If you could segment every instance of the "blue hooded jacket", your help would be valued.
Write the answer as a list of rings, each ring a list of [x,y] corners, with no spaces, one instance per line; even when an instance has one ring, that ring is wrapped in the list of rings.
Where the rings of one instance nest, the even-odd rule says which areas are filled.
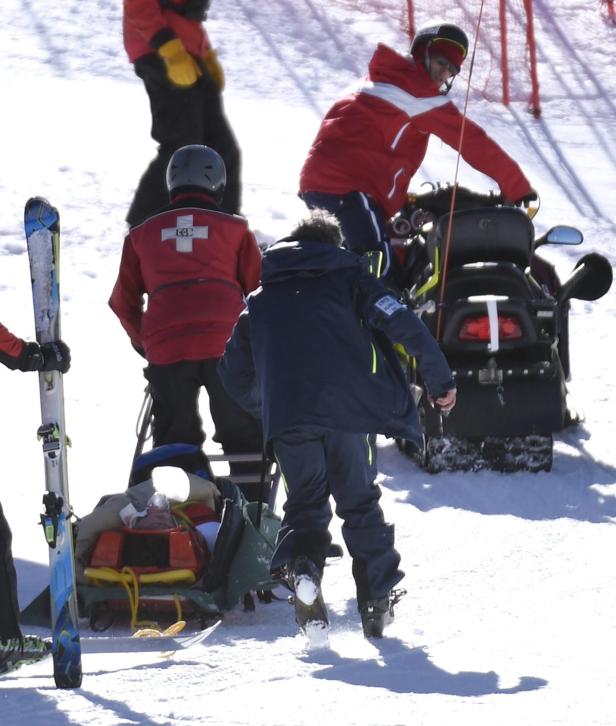
[[[219,366],[222,381],[229,394],[244,408],[263,421],[264,436],[266,441],[291,428],[309,424],[348,432],[377,433],[419,441],[420,429],[416,408],[392,342],[399,343],[417,360],[422,375],[432,396],[437,397],[455,386],[449,367],[436,341],[421,320],[366,269],[357,255],[324,242],[283,240],[266,250],[263,257],[261,287],[248,296],[247,307],[238,320]]]

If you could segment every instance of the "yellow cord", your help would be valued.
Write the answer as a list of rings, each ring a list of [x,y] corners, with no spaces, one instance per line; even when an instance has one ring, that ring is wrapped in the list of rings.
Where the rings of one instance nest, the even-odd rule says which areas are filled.
[[[139,601],[140,597],[139,588],[139,578],[132,568],[128,567],[123,567],[121,571],[122,578],[121,583],[124,587],[126,591],[129,604],[131,618],[130,623],[131,628],[134,629],[137,627],[147,627],[158,628],[158,623],[154,621],[138,621],[138,617]]]
[[[85,573],[88,578],[98,584],[109,582],[119,583],[125,589],[130,611],[130,624],[132,629],[142,628],[134,633],[134,637],[151,637],[165,635],[173,635],[179,632],[185,627],[186,623],[182,618],[181,596],[174,592],[174,599],[177,621],[164,631],[160,630],[158,622],[152,621],[138,621],[138,615],[140,596],[140,583],[172,583],[176,581],[191,584],[196,580],[194,573],[189,570],[180,570],[161,573],[145,573],[139,577],[132,568],[126,566],[120,571],[110,567],[92,568],[86,568]]]

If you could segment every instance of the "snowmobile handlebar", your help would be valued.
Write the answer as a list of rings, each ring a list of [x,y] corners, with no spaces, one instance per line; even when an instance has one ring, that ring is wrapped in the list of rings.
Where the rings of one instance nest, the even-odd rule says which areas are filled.
[[[494,192],[484,193],[479,193],[458,185],[455,187],[448,184],[444,186],[437,184],[428,192],[421,194],[409,193],[407,201],[402,208],[391,220],[389,225],[392,236],[405,237],[420,230],[425,224],[429,223],[450,212],[452,200],[455,191],[455,198],[454,211],[468,210],[483,207],[509,206],[511,203],[503,199],[502,195]]]

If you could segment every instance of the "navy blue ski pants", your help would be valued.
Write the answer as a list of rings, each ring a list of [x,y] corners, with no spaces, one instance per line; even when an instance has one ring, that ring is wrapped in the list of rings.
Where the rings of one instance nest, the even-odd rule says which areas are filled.
[[[361,255],[369,251],[375,250],[383,252],[381,276],[387,276],[391,266],[391,255],[389,241],[385,232],[386,219],[382,210],[371,197],[361,192],[351,192],[343,195],[339,195],[320,192],[304,192],[300,196],[309,209],[321,208],[326,210],[336,217],[340,225],[345,242],[345,246],[354,253]]]
[[[379,501],[382,492],[374,482],[376,473],[374,454],[374,437],[313,426],[301,426],[287,431],[272,440],[274,452],[280,468],[287,492],[283,519],[272,561],[272,571],[276,571],[285,564],[290,563],[298,556],[304,555],[312,559],[322,573],[331,538],[328,529],[332,516],[330,496],[334,499],[336,514],[343,520],[342,535],[353,562],[353,575],[356,583],[358,604],[386,596],[405,574],[398,569],[400,557],[394,546],[394,526],[386,523]]]

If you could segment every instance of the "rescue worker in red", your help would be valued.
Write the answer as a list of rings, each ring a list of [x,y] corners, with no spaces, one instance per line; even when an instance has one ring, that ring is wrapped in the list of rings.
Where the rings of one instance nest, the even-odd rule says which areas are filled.
[[[138,77],[142,79],[149,98],[152,122],[151,135],[159,145],[157,154],[142,177],[127,215],[127,221],[130,226],[140,223],[167,203],[165,172],[172,153],[180,147],[191,144],[204,144],[216,149],[223,158],[227,173],[227,182],[221,205],[221,210],[233,214],[240,212],[240,150],[224,111],[223,104],[224,73],[203,25],[211,0],[124,0],[123,32],[125,49]]]
[[[354,93],[338,100],[326,114],[300,174],[300,196],[309,208],[325,208],[337,217],[341,225],[347,247],[360,254],[370,250],[380,250],[384,253],[382,275],[388,275],[391,263],[385,223],[405,204],[410,182],[425,157],[430,136],[434,134],[455,149],[459,148],[463,115],[447,95],[468,51],[468,40],[464,32],[456,25],[435,23],[424,27],[417,32],[408,54],[402,55],[380,43],[369,64],[368,74]],[[518,165],[476,124],[467,117],[460,152],[465,161],[497,182],[505,199],[516,204],[526,203],[538,197]]]
[[[36,661],[47,655],[50,651],[48,642],[37,636],[22,634],[19,621],[19,608],[16,575],[12,553],[12,534],[0,503],[0,675],[19,668],[22,664]],[[70,350],[61,340],[41,345],[35,342],[27,342],[12,334],[7,328],[0,324],[0,362],[11,370],[30,371],[45,371],[58,370],[65,374],[70,366]]]
[[[260,424],[240,407],[225,391],[218,376],[217,364],[244,304],[244,297],[259,286],[262,255],[245,219],[219,211],[226,180],[224,161],[217,152],[203,145],[187,145],[173,153],[167,172],[167,185],[170,201],[165,209],[130,230],[125,240],[119,272],[109,303],[130,338],[134,348],[146,357],[148,364],[144,372],[153,400],[153,447],[174,443],[202,444],[205,439],[198,403],[201,387],[205,386],[216,431],[214,440],[220,442],[226,454],[262,452]],[[252,473],[249,464],[231,464],[231,475]],[[147,295],[147,308],[144,312],[144,295]]]

